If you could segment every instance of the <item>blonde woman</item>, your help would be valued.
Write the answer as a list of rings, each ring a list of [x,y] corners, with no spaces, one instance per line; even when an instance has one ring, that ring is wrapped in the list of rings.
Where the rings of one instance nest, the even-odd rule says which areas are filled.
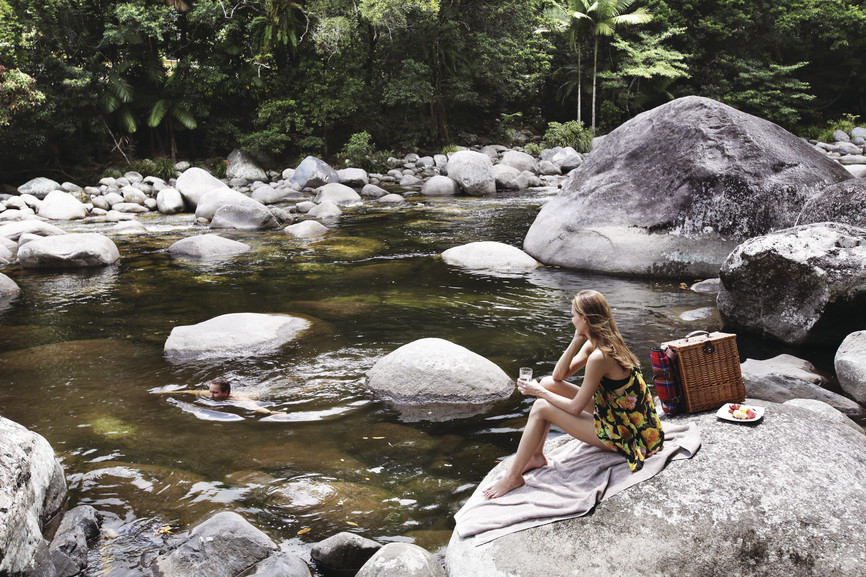
[[[518,381],[518,392],[536,397],[516,453],[503,476],[482,491],[488,499],[499,497],[523,485],[525,472],[548,464],[542,450],[551,426],[555,425],[573,437],[600,448],[618,452],[623,455],[632,471],[640,470],[646,457],[662,449],[663,431],[650,393],[641,375],[639,361],[624,343],[605,297],[596,291],[586,290],[576,294],[572,301],[572,322],[575,328],[574,337],[558,361],[551,376],[538,381]],[[583,383],[580,387],[565,380],[585,368]]]

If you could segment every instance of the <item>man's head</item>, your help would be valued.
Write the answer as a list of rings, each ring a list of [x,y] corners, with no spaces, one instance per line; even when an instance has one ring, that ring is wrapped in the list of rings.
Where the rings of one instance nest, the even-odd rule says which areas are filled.
[[[209,386],[210,398],[213,400],[225,400],[231,395],[231,385],[224,377],[219,377],[210,381]]]

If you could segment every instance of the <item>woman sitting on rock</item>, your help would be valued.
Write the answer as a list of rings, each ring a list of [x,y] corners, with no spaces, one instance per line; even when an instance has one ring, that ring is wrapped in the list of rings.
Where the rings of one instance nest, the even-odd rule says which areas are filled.
[[[523,485],[523,472],[547,465],[543,450],[551,425],[555,425],[573,437],[600,448],[618,452],[624,455],[632,471],[640,470],[646,458],[662,448],[663,432],[650,392],[641,376],[639,359],[625,346],[605,297],[596,291],[584,290],[575,295],[572,301],[572,322],[575,328],[574,337],[558,361],[551,377],[529,382],[518,380],[518,389],[522,394],[536,397],[516,453],[503,476],[482,492],[488,498],[499,497]],[[565,380],[585,367],[584,382],[580,387]]]

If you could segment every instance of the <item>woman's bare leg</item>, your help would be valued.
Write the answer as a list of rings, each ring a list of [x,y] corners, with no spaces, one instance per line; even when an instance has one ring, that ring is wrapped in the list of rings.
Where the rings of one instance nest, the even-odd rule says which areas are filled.
[[[532,468],[545,465],[547,461],[540,449],[543,445],[552,423],[573,437],[592,445],[606,449],[596,435],[594,421],[591,416],[584,412],[579,415],[574,415],[552,405],[543,399],[538,399],[534,403],[516,453],[504,475],[492,485],[482,491],[487,498],[496,498],[524,485],[523,473]],[[538,464],[540,458],[544,463]]]

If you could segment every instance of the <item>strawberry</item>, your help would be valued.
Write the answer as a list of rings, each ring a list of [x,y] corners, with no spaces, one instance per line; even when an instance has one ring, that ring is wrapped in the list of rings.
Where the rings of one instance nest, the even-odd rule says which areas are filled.
[[[740,405],[738,404],[731,404],[728,409],[729,413],[733,413],[735,411],[740,409]]]
[[[755,411],[750,408],[749,407],[746,411],[746,415],[748,419],[752,419],[756,418],[756,414]]]

